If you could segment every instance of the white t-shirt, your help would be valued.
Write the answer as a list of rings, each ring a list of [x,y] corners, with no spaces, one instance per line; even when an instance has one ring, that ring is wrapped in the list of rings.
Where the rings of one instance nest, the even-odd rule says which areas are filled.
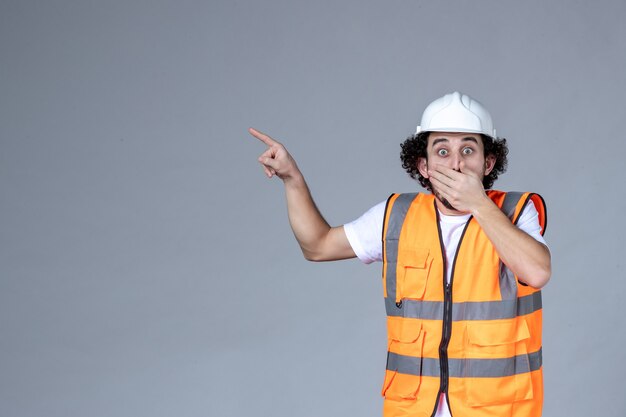
[[[370,209],[357,219],[344,225],[345,232],[351,246],[358,258],[363,262],[367,264],[378,261],[382,261],[382,233],[386,203],[386,199]],[[464,226],[471,215],[464,215],[452,216],[439,213],[442,238],[446,252],[447,264],[452,265],[453,261]],[[541,228],[538,219],[538,213],[532,201],[529,201],[522,212],[516,225],[520,229],[534,238],[541,243],[547,244],[540,232]],[[435,417],[451,417],[445,398],[445,394],[442,394]],[[447,268],[447,281],[450,282],[451,268]]]
[[[374,206],[357,219],[344,225],[345,232],[351,246],[358,258],[364,263],[382,262],[382,232],[386,200]],[[464,215],[452,216],[439,213],[443,243],[447,253],[448,262],[450,266],[464,226],[471,215]],[[516,226],[540,242],[546,244],[541,232],[541,227],[538,220],[538,212],[530,199],[521,214]]]

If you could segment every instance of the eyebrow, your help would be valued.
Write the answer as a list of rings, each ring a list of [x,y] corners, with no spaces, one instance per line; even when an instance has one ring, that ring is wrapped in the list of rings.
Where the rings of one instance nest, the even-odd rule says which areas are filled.
[[[450,141],[446,138],[438,138],[433,141],[432,146],[434,146],[439,143],[444,142],[448,142]],[[477,143],[477,140],[473,137],[468,137],[470,136],[462,138],[462,141],[466,142],[468,141],[472,142]]]

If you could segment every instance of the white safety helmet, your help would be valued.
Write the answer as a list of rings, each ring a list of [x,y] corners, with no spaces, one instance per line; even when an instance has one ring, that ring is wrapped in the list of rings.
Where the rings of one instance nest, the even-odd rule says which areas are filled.
[[[420,124],[417,128],[416,133],[436,131],[443,132],[462,132],[484,134],[496,139],[496,134],[490,114],[482,104],[468,96],[455,91],[435,100],[427,106],[423,113]]]

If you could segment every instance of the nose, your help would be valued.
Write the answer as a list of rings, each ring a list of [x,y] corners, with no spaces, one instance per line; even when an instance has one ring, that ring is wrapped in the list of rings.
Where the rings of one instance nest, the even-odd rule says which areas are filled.
[[[455,154],[454,154],[451,161],[452,163],[452,169],[454,169],[456,171],[460,171],[460,166],[461,158],[459,155]]]

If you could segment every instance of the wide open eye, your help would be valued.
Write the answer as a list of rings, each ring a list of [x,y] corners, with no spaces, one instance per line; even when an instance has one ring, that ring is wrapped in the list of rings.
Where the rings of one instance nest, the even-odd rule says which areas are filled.
[[[445,155],[446,157],[448,153],[447,149],[441,148],[443,149],[439,149],[437,152],[438,155],[444,157]]]
[[[462,153],[464,155],[471,155],[473,153],[473,149],[469,147],[465,147],[467,148],[463,148]]]

